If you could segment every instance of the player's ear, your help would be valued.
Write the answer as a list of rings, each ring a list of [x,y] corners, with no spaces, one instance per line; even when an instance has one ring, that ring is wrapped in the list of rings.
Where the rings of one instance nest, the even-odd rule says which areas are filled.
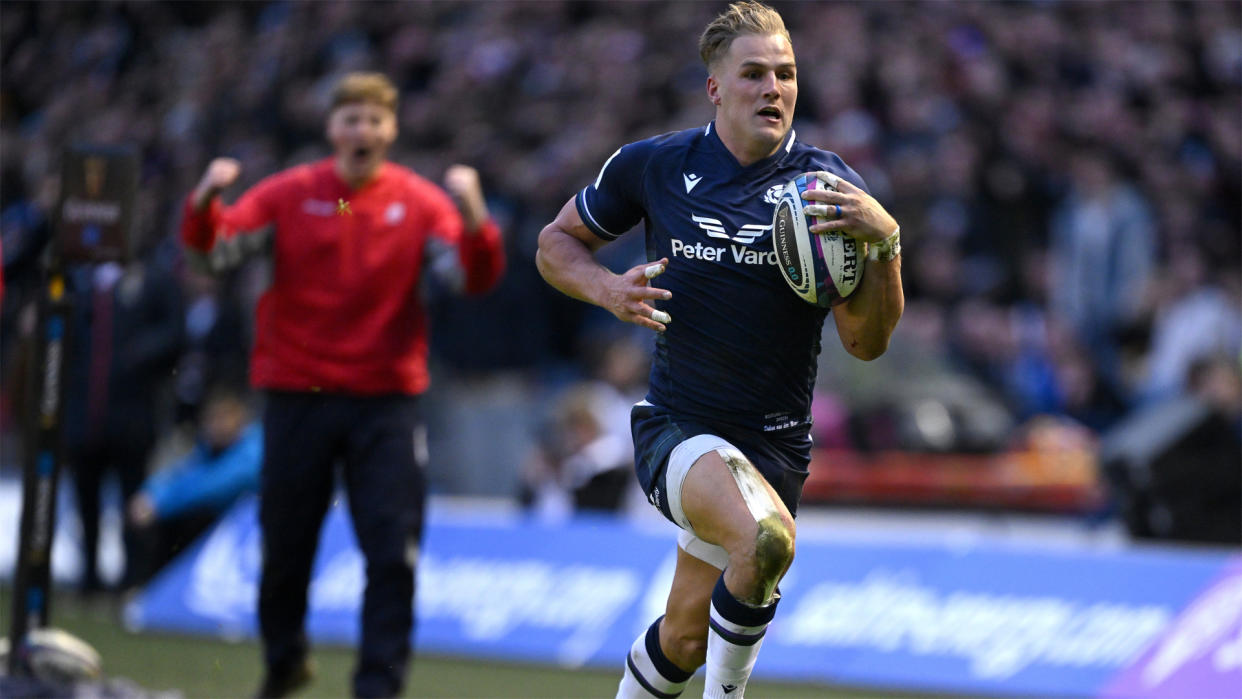
[[[393,111],[392,128],[393,142],[395,142],[399,136],[400,130],[400,120],[398,115]]]
[[[707,94],[712,104],[716,106],[720,106],[721,100],[719,93],[719,84],[714,75],[709,75],[707,79],[706,88]]]

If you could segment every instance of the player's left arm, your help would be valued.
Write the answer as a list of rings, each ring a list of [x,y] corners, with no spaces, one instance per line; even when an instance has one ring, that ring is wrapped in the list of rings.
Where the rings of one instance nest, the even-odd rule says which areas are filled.
[[[844,303],[834,307],[832,313],[842,344],[851,355],[869,361],[879,357],[887,350],[890,338],[904,310],[904,295],[901,278],[900,233],[897,222],[869,193],[846,179],[838,178],[836,190],[820,189],[807,191],[803,197],[813,203],[808,209],[808,214],[833,217],[836,213],[836,207],[840,207],[840,216],[829,221],[811,226],[810,231],[816,233],[840,231],[868,245],[872,251],[859,286]]]
[[[445,172],[444,187],[454,202],[461,219],[462,231],[457,243],[458,261],[464,274],[463,290],[469,294],[480,294],[489,291],[499,282],[505,267],[505,259],[503,241],[499,227],[490,216],[477,172],[474,168],[463,165],[453,165]]]

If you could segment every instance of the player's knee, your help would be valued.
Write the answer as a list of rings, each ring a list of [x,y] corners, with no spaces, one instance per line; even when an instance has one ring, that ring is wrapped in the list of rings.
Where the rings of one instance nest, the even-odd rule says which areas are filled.
[[[359,544],[365,560],[368,577],[377,575],[396,576],[396,579],[412,578],[417,564],[418,550],[418,540],[412,537],[404,537],[390,536],[359,537]]]
[[[777,514],[772,514],[757,523],[757,527],[754,546],[754,563],[756,576],[760,581],[775,582],[784,574],[793,559],[795,551],[795,540],[793,524]]]

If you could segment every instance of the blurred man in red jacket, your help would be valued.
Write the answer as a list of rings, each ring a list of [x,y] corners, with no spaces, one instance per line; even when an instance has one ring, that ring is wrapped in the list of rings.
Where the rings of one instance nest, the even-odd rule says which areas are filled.
[[[250,382],[266,391],[260,521],[265,543],[258,612],[267,669],[260,696],[282,696],[305,684],[312,675],[303,623],[317,534],[332,495],[335,463],[343,464],[343,480],[367,573],[358,664],[352,682],[356,696],[391,696],[400,693],[410,653],[415,567],[422,527],[426,441],[417,398],[427,387],[427,317],[421,296],[424,271],[466,293],[484,293],[497,283],[505,265],[499,228],[489,218],[476,170],[455,165],[446,172],[444,190],[385,157],[396,138],[397,90],[384,75],[353,72],[335,86],[326,134],[335,151],[333,157],[273,174],[245,192],[233,206],[223,206],[216,196],[238,178],[240,163],[224,157],[212,161],[186,203],[181,235],[190,252],[201,254],[212,269],[222,269],[255,252],[271,251],[273,282],[258,303]]]

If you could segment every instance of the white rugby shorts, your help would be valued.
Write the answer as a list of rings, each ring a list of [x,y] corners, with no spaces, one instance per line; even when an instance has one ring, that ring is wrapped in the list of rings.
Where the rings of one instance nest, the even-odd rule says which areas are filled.
[[[712,451],[728,449],[738,451],[735,446],[719,436],[708,434],[700,434],[681,442],[670,453],[665,478],[668,506],[676,522],[681,528],[678,537],[678,546],[688,554],[723,571],[728,563],[728,554],[724,548],[707,542],[698,537],[684,512],[682,504],[682,485],[690,469],[699,458]]]

